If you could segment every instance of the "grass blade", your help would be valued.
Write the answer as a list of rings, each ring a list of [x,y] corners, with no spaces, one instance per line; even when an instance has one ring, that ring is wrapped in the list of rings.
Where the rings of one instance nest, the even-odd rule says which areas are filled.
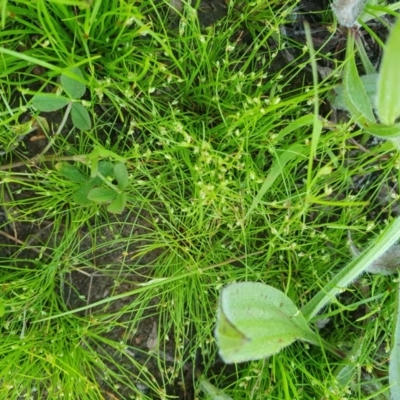
[[[340,293],[342,289],[347,287],[372,264],[377,260],[397,242],[400,237],[400,218],[397,218],[373,244],[369,247],[354,260],[339,272],[325,287],[318,292],[310,302],[306,304],[302,311],[303,315],[308,321],[320,312],[322,308],[330,302],[336,295]]]
[[[294,144],[281,154],[279,158],[275,160],[268,175],[265,180],[260,190],[257,195],[254,199],[245,217],[246,220],[260,202],[263,197],[282,173],[285,166],[288,162],[294,159],[299,158],[299,155],[302,155],[304,151],[304,147],[299,144]]]
[[[392,349],[390,357],[389,374],[389,381],[391,388],[391,399],[393,400],[400,399],[400,303],[400,284],[397,282],[397,304],[396,317],[395,328],[393,338]]]

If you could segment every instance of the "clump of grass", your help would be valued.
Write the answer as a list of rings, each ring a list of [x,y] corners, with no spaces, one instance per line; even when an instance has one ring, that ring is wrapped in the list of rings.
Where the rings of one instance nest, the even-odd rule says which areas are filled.
[[[5,220],[1,227],[9,237],[2,258],[1,289],[5,313],[1,319],[4,343],[0,363],[2,395],[14,400],[22,396],[53,398],[171,398],[180,381],[188,392],[188,370],[193,376],[191,383],[197,391],[199,372],[235,398],[303,398],[344,396],[348,388],[338,386],[333,396],[328,388],[335,385],[335,369],[341,363],[317,349],[308,350],[299,344],[268,360],[241,365],[234,369],[221,366],[213,336],[219,288],[232,281],[262,281],[281,288],[300,307],[351,258],[346,246],[348,228],[366,236],[380,233],[382,212],[390,213],[394,198],[383,209],[379,202],[383,178],[356,188],[358,176],[378,171],[382,176],[397,179],[398,160],[391,147],[378,145],[362,153],[351,140],[359,137],[350,124],[332,126],[325,120],[310,163],[314,89],[308,78],[304,53],[289,63],[280,56],[286,43],[278,28],[288,20],[297,3],[262,2],[252,5],[236,1],[228,7],[226,17],[209,28],[201,28],[193,8],[186,5],[177,28],[168,17],[168,5],[146,0],[139,6],[113,1],[97,5],[17,2],[7,5],[2,53],[4,69],[0,79],[5,100],[2,112],[10,116],[1,125],[8,134],[1,139],[8,156],[0,171]],[[70,125],[53,139],[50,129],[44,133],[53,145],[42,159],[31,153],[31,146],[11,135],[7,127],[22,128],[20,104],[36,116],[29,93],[57,86],[57,77],[69,66],[80,66],[87,84],[86,104],[94,126],[83,133]],[[72,199],[76,189],[55,166],[67,161],[89,177],[92,165],[81,163],[97,148],[111,151],[124,160],[128,173],[125,212],[112,216],[101,203],[78,204]],[[364,347],[359,361],[364,367],[383,357],[379,345],[388,342],[391,295],[385,292],[388,281],[377,276],[371,280],[371,302],[383,309],[380,319],[368,319],[365,325],[351,320],[343,303],[332,304],[325,314],[341,321],[328,339],[345,345],[364,330],[366,343],[378,343],[376,348]],[[151,347],[144,347],[136,335],[148,324],[155,333]],[[79,280],[91,282],[91,290],[82,293]],[[351,389],[361,397],[362,378]],[[353,288],[355,298],[362,302],[362,289]],[[330,88],[318,86],[321,97]],[[251,44],[241,39],[245,29]],[[42,115],[55,130],[50,115]],[[103,160],[114,162],[108,155]]]

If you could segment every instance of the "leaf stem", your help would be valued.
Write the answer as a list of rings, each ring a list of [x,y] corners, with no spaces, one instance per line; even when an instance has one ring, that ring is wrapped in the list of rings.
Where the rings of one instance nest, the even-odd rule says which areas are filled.
[[[47,145],[40,154],[36,156],[33,160],[38,159],[45,155],[54,143],[55,138],[61,133],[67,121],[67,119],[71,111],[72,106],[73,102],[69,102],[62,120],[57,130]]]

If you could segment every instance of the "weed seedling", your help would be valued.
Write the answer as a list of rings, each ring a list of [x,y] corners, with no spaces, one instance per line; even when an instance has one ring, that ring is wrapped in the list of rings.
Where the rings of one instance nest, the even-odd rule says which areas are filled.
[[[87,176],[81,172],[79,168],[67,162],[61,162],[56,164],[56,168],[61,175],[69,180],[72,184],[77,186],[72,198],[75,203],[85,206],[89,206],[95,203],[99,204],[108,203],[107,210],[112,213],[121,213],[125,207],[126,201],[126,194],[125,190],[128,184],[128,173],[124,162],[112,162],[98,159],[112,155],[119,161],[124,161],[124,159],[113,153],[104,149],[97,148],[87,156],[84,162],[90,165],[91,169],[91,175]]]
[[[86,109],[82,104],[80,100],[86,91],[86,86],[82,83],[83,75],[80,69],[76,67],[68,69],[68,74],[62,74],[60,78],[61,87],[67,96],[49,93],[38,93],[33,97],[32,102],[33,106],[40,111],[45,112],[53,112],[61,109],[67,106],[66,115],[71,114],[73,125],[80,130],[87,130],[91,129],[91,122],[90,117]],[[78,79],[74,78],[75,75]]]

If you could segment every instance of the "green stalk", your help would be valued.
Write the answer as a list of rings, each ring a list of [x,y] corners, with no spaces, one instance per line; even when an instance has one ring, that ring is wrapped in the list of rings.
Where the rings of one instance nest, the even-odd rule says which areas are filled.
[[[400,217],[389,225],[379,238],[355,259],[344,268],[322,289],[303,307],[302,312],[308,322],[316,315],[339,293],[346,288],[372,264],[377,260],[399,240],[400,236]]]

